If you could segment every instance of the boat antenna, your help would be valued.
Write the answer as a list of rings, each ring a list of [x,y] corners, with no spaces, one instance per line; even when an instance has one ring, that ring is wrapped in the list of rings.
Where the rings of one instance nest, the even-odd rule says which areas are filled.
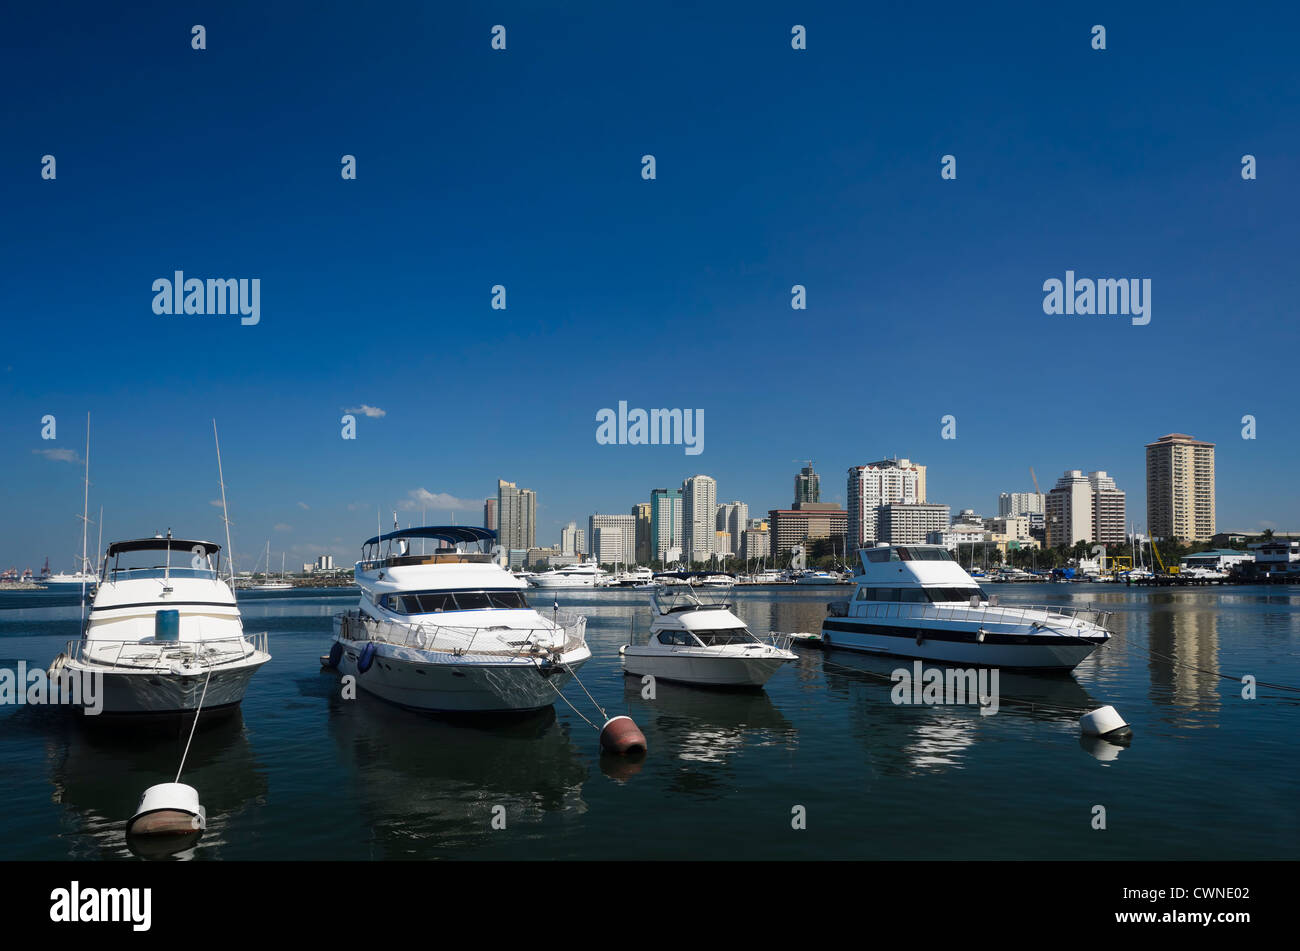
[[[88,411],[87,415],[86,434],[85,467],[83,494],[83,513],[81,517],[83,524],[83,539],[81,564],[79,573],[81,577],[81,619],[84,633],[86,610],[86,588],[85,579],[87,559],[88,503],[89,473],[90,414]]]
[[[226,496],[216,421],[214,417],[213,424],[219,472],[219,479],[223,514],[222,518],[225,525],[226,539],[226,546],[231,590],[233,595],[235,588],[234,557],[231,544],[230,525],[226,500]]]

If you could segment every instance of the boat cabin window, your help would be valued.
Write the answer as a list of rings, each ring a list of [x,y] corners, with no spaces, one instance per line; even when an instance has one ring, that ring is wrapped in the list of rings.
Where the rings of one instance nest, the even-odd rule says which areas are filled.
[[[695,635],[705,647],[753,643],[758,639],[746,628],[742,626],[731,628],[694,631]]]
[[[695,646],[695,641],[688,632],[682,631],[663,631],[658,636],[659,643],[667,645],[688,646]]]
[[[526,609],[528,605],[522,591],[510,589],[496,590],[441,592],[419,592],[384,595],[380,601],[383,607],[395,613],[412,615],[474,610],[507,609]]]
[[[897,549],[887,547],[881,548],[866,549],[865,553],[867,560],[873,563],[882,563],[901,560]]]
[[[983,601],[988,599],[985,593],[977,587],[941,588],[876,588],[860,587],[855,598],[860,601],[915,603],[968,602],[971,595],[979,595]]]
[[[977,595],[983,600],[987,600],[987,596],[983,590],[977,587],[956,587],[952,588],[927,588],[923,591],[928,597],[929,601],[936,603],[951,602],[957,602],[968,603],[972,595]]]

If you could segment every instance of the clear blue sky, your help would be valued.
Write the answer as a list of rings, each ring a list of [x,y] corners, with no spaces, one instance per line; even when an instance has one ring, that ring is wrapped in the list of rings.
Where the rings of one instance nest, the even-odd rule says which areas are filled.
[[[1107,469],[1129,493],[1129,519],[1145,524],[1143,444],[1174,430],[1217,442],[1219,528],[1300,528],[1295,383],[1300,114],[1295,8],[1095,3],[877,7],[762,3],[715,5],[502,4],[166,4],[124,13],[107,4],[24,4],[8,10],[0,67],[6,103],[0,146],[3,348],[0,358],[0,565],[71,567],[81,503],[79,465],[36,450],[82,450],[84,413],[93,412],[91,510],[104,506],[106,540],[160,531],[221,537],[210,419],[218,417],[240,560],[270,544],[294,566],[324,550],[350,561],[376,520],[419,490],[469,501],[468,509],[430,511],[429,522],[476,522],[499,477],[537,490],[539,543],[595,510],[619,512],[698,471],[719,479],[719,500],[744,499],[755,513],[789,504],[797,459],[814,458],[827,500],[843,500],[846,467],[897,453],[928,465],[930,499],[991,513],[999,491],[1028,491],[1031,465],[1046,490],[1065,468]],[[154,315],[152,282],[179,268],[189,276],[261,278],[261,322]],[[1082,276],[1152,279],[1152,321],[1044,315],[1042,283],[1070,269]],[[624,399],[632,406],[704,409],[706,451],[596,445],[595,413]],[[365,404],[387,415],[361,418],[356,442],[339,438],[342,411]],[[808,287],[808,311],[790,310],[790,285]],[[1258,181],[1241,180],[1242,154],[1258,156]],[[792,24],[808,27],[808,50],[790,49]],[[58,441],[40,440],[42,415],[58,418]],[[357,156],[358,180],[340,179],[342,154]],[[507,26],[507,51],[488,48],[495,23]],[[640,157],[656,155],[658,180],[642,181]],[[943,154],[957,156],[957,180],[939,179]],[[1092,24],[1107,26],[1107,50],[1090,49]],[[1240,439],[1242,415],[1258,417],[1258,439]],[[507,311],[489,309],[495,283],[507,286]],[[207,26],[207,51],[189,47],[194,23]],[[939,438],[944,414],[957,416],[957,440]],[[40,179],[42,155],[56,156],[57,180]]]

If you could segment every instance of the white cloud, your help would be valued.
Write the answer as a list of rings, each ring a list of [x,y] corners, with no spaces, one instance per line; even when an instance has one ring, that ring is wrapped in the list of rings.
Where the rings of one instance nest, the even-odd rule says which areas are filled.
[[[458,498],[444,492],[434,493],[422,488],[408,492],[408,498],[399,503],[399,509],[406,511],[417,511],[427,509],[438,511],[470,511],[482,507],[482,500]]]
[[[278,532],[293,532],[293,526],[283,523],[278,523],[274,525],[274,530]]]
[[[53,461],[76,463],[80,463],[82,460],[78,453],[72,449],[35,449],[31,451]]]
[[[367,405],[362,403],[359,407],[349,408],[345,410],[346,413],[355,414],[361,414],[371,418],[379,418],[386,415],[386,411],[380,408]]]
[[[214,507],[218,508],[222,508],[224,503],[219,499],[213,499],[215,500],[210,500],[209,504]]]
[[[304,502],[300,501],[296,504],[303,510],[310,510],[310,506]]]

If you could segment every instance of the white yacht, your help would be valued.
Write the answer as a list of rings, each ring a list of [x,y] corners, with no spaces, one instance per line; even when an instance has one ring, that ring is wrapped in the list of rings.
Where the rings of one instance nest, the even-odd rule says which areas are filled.
[[[563,686],[592,655],[585,641],[586,618],[564,612],[539,612],[528,605],[524,591],[528,586],[498,564],[482,545],[495,540],[497,532],[470,525],[402,529],[368,539],[354,571],[361,591],[359,609],[335,616],[335,637],[325,664],[356,678],[357,685],[376,696],[405,707],[432,712],[520,712],[552,706]],[[410,554],[409,539],[436,539],[449,545],[427,555]],[[478,551],[463,550],[476,544]]]
[[[798,658],[789,648],[788,638],[774,636],[770,642],[761,640],[748,630],[743,621],[732,612],[727,602],[706,600],[711,592],[694,590],[688,585],[663,585],[651,595],[652,620],[647,641],[642,644],[628,644],[620,649],[625,673],[704,686],[760,688],[784,664]]]
[[[531,584],[540,588],[569,589],[592,588],[602,585],[608,577],[607,573],[601,570],[595,561],[585,561],[577,564],[562,566],[538,574],[530,580]]]
[[[807,570],[795,577],[794,583],[798,585],[838,585],[844,580],[838,573],[822,570]]]
[[[72,642],[51,664],[51,676],[66,671],[74,675],[102,677],[102,713],[134,713],[173,714],[196,710],[201,701],[204,712],[239,705],[252,675],[269,660],[266,632],[246,635],[232,589],[219,577],[219,546],[211,542],[176,539],[168,535],[113,543],[108,546],[81,640]]]
[[[1110,613],[1056,606],[998,606],[996,595],[990,599],[945,548],[935,546],[880,546],[860,550],[854,600],[832,603],[822,628],[824,646],[976,666],[1070,671],[1112,636],[1105,626]]]
[[[632,567],[616,573],[602,584],[607,587],[643,587],[647,585],[653,586],[654,573],[650,568]]]

